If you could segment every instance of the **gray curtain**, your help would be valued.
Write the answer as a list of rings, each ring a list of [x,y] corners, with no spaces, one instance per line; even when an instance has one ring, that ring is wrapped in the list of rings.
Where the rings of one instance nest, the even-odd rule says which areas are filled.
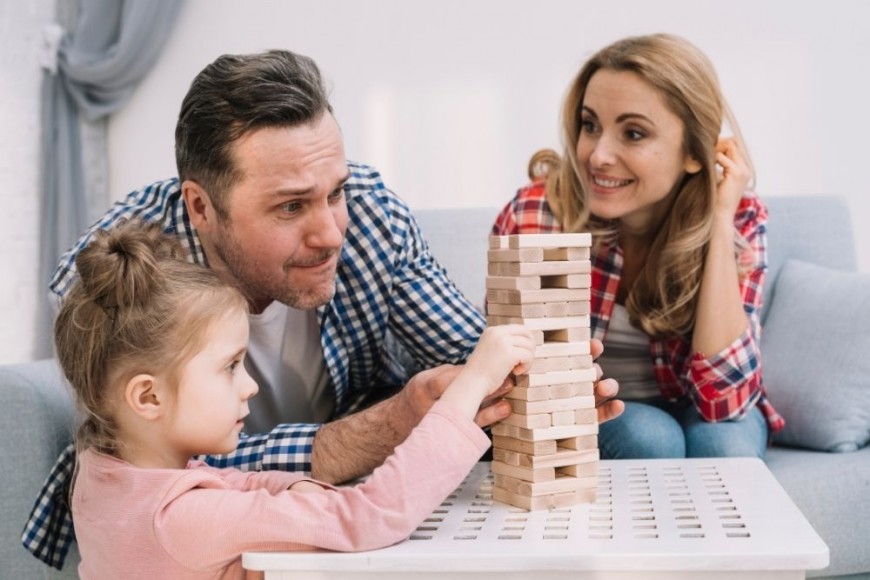
[[[103,119],[123,106],[140,80],[144,77],[156,60],[168,37],[180,9],[182,0],[79,0],[75,23],[60,40],[54,65],[46,67],[42,84],[41,203],[39,283],[43,298],[38,313],[35,352],[37,359],[52,355],[51,334],[52,309],[47,297],[47,285],[60,257],[89,225],[88,195],[82,159],[82,138],[78,115],[91,122]]]

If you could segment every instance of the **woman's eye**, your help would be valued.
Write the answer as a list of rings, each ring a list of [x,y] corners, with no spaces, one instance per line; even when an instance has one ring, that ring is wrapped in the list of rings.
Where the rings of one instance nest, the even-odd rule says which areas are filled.
[[[594,122],[590,120],[582,120],[580,127],[582,132],[587,133],[594,133],[596,130],[596,126]]]
[[[644,138],[645,134],[643,132],[636,130],[630,129],[626,131],[626,137],[631,141],[637,141]]]

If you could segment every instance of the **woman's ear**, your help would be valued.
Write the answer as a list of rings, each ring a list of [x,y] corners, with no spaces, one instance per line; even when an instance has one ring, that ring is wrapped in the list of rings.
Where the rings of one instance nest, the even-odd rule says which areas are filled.
[[[149,374],[139,374],[128,380],[125,391],[125,404],[138,416],[147,420],[156,420],[163,414],[166,408],[165,394],[157,378]]]
[[[694,157],[688,156],[684,165],[684,169],[686,173],[691,174],[695,174],[701,171],[702,167],[701,163],[697,161]]]

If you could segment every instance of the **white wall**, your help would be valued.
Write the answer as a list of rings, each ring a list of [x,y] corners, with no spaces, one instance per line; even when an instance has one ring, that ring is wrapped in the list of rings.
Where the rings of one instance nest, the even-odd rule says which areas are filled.
[[[540,0],[536,2],[513,0],[325,0],[321,2],[288,2],[284,0],[188,0],[160,61],[126,106],[110,123],[110,191],[115,198],[150,181],[174,174],[173,133],[178,107],[192,77],[219,54],[285,47],[314,57],[333,86],[333,103],[345,134],[348,157],[379,166],[388,184],[415,208],[502,205],[525,180],[525,167],[531,152],[542,146],[558,146],[557,121],[562,94],[579,65],[596,49],[624,35],[664,31],[683,35],[703,49],[716,65],[726,93],[742,125],[758,169],[762,195],[833,193],[847,196],[856,226],[870,216],[870,191],[864,173],[870,154],[870,4],[864,0],[805,2],[790,0],[732,0],[718,3],[689,0]],[[53,13],[51,0],[24,2],[0,0],[0,204],[0,262],[5,265],[0,281],[0,363],[29,359],[35,301],[44,294],[43,282],[36,280],[37,164],[39,72],[37,58],[41,27]],[[858,231],[860,269],[870,272],[870,230]]]
[[[13,0],[0,0],[0,184],[0,263],[2,267],[0,278],[0,363],[28,361],[33,351],[36,305],[47,293],[37,279],[39,240],[36,234],[39,217],[38,163],[40,126],[39,117],[39,94],[41,74],[38,61],[43,25],[51,21],[54,11],[54,0],[36,0],[24,2]]]
[[[718,3],[689,0],[612,0],[608,2],[581,0],[442,0],[431,2],[337,0],[302,3],[279,1],[189,0],[165,54],[128,107],[113,119],[110,130],[112,193],[117,196],[150,181],[175,173],[172,145],[174,121],[182,97],[192,77],[219,54],[285,47],[314,57],[333,86],[333,104],[345,134],[348,157],[377,165],[389,186],[415,207],[502,205],[524,181],[529,154],[541,146],[558,146],[557,120],[562,94],[579,65],[595,50],[624,35],[664,31],[684,35],[710,56],[743,129],[758,170],[758,188],[762,195],[833,193],[847,196],[856,224],[870,214],[870,189],[863,173],[870,155],[870,77],[870,4],[863,0],[812,2],[741,0]],[[870,271],[870,231],[858,231],[860,269]]]

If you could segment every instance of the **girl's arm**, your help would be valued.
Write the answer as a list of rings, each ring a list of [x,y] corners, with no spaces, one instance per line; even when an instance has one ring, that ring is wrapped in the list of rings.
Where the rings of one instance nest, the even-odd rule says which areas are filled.
[[[385,547],[406,538],[461,482],[489,445],[488,438],[466,413],[448,402],[439,401],[395,453],[362,484],[325,493],[302,493],[291,491],[272,493],[265,489],[250,491],[197,488],[170,492],[164,502],[156,508],[154,528],[158,539],[169,555],[184,565],[201,571],[222,568],[245,551],[294,550],[314,547],[342,551],[360,551]]]

